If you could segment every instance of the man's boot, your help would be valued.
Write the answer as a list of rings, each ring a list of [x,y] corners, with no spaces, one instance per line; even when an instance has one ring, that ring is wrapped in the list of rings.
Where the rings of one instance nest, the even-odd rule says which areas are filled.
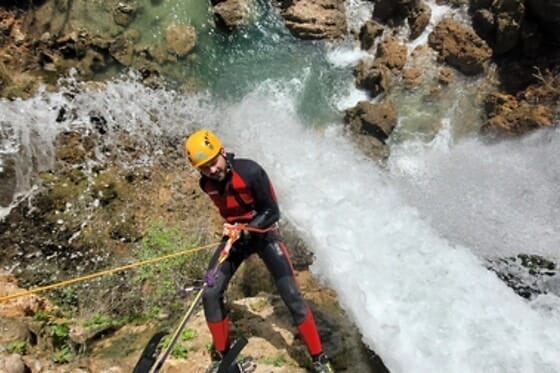
[[[234,360],[228,368],[227,367],[226,373],[250,373],[254,371],[256,367],[249,358],[240,361]],[[212,361],[210,365],[206,371],[206,373],[217,373],[220,367],[221,362],[222,364],[221,354],[217,353],[212,354]]]
[[[333,370],[332,366],[329,361],[328,357],[325,353],[321,353],[320,355],[315,358],[314,359],[312,366],[312,372],[315,373],[334,373],[334,368]]]

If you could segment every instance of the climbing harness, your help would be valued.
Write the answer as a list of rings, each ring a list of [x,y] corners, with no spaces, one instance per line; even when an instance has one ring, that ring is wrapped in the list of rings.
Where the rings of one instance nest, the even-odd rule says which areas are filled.
[[[265,233],[277,228],[276,225],[263,229],[256,228],[247,226],[246,224],[235,224],[230,228],[228,238],[224,247],[220,253],[216,265],[205,274],[204,279],[204,283],[197,293],[189,308],[188,308],[179,325],[175,331],[167,347],[160,355],[153,366],[149,371],[151,373],[157,373],[160,371],[174,346],[177,342],[179,337],[196,308],[200,303],[203,294],[206,288],[213,285],[217,274],[223,262],[229,257],[230,251],[234,243],[240,238],[242,231],[246,231],[260,233]]]

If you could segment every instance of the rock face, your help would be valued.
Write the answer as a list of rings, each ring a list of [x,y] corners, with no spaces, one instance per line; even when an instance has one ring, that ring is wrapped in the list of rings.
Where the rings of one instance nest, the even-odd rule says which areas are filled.
[[[519,102],[514,96],[498,93],[487,95],[485,102],[485,108],[488,118],[487,122],[481,130],[485,133],[493,133],[515,135],[519,135],[540,127],[550,127],[553,123],[554,114],[551,109],[542,105],[532,105],[525,102]]]
[[[547,32],[548,37],[556,41],[560,41],[560,2],[557,0],[526,0],[526,6],[536,17],[536,18],[542,22],[544,28]]]
[[[360,88],[367,90],[371,97],[375,97],[380,94],[388,91],[392,84],[392,75],[390,70],[385,65],[377,65],[373,62],[369,60],[361,60],[354,69],[354,75],[356,78],[356,85]]]
[[[400,25],[404,23],[405,19],[408,24],[410,31],[409,39],[412,40],[418,37],[425,29],[429,22],[431,15],[431,9],[424,1],[418,0],[374,0],[375,5],[373,11],[372,18],[390,26]]]
[[[341,0],[286,0],[281,3],[281,13],[288,28],[295,35],[303,39],[335,39],[340,38],[346,35],[347,26],[344,8],[344,2]]]
[[[222,1],[213,6],[212,10],[218,19],[222,23],[229,28],[233,28],[241,26],[246,24],[249,22],[250,10],[250,4],[248,0],[225,0],[227,1]]]
[[[376,21],[372,20],[367,20],[361,28],[359,34],[359,38],[362,50],[367,50],[371,49],[374,45],[376,39],[383,34],[384,27]]]
[[[495,55],[500,55],[508,52],[517,46],[519,41],[527,35],[527,22],[525,14],[525,1],[521,0],[507,0],[490,3],[480,2],[473,2],[470,7],[473,17],[473,25],[478,34],[484,38],[492,48]]]
[[[410,30],[410,39],[412,40],[417,38],[426,28],[429,23],[431,16],[431,9],[428,5],[421,1],[417,6],[413,8],[407,18]]]
[[[347,110],[345,119],[354,132],[366,134],[376,137],[380,141],[384,143],[395,127],[397,122],[397,115],[392,105],[385,102],[377,104],[361,101],[354,107]]]
[[[15,318],[13,317],[31,316],[40,311],[48,309],[48,305],[46,301],[34,295],[30,295],[17,298],[0,303],[0,317]],[[2,271],[0,274],[0,296],[5,296],[20,293],[26,290],[18,287],[14,276],[8,272]]]
[[[404,66],[406,62],[407,58],[407,49],[406,45],[399,43],[395,37],[389,37],[381,42],[378,48],[376,53],[375,64],[379,66],[379,65],[383,65],[391,70],[396,71],[400,71]]]
[[[7,373],[26,373],[29,369],[25,365],[21,358],[18,354],[12,354],[5,356],[0,356],[0,371]]]
[[[167,45],[169,51],[179,56],[183,56],[190,52],[194,47],[196,43],[196,33],[195,28],[189,25],[179,24],[172,24],[167,27],[165,38]]]
[[[429,45],[439,53],[440,58],[466,75],[475,75],[482,72],[485,63],[492,55],[492,51],[484,41],[470,28],[458,23],[450,18],[446,18],[440,22],[429,36]]]

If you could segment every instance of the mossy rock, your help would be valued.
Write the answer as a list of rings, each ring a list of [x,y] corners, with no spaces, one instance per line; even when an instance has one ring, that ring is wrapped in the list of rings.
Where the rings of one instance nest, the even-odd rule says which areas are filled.
[[[98,199],[101,205],[105,206],[111,203],[115,200],[124,200],[130,191],[128,189],[128,185],[113,168],[108,168],[105,172],[99,173],[95,179],[91,189],[92,196],[97,199]]]
[[[43,211],[50,211],[54,210],[63,211],[66,207],[67,203],[70,203],[75,200],[78,196],[82,195],[88,186],[87,176],[80,169],[70,169],[60,174],[43,173],[39,176],[43,179],[43,184],[47,189],[46,193],[42,194],[39,199]]]

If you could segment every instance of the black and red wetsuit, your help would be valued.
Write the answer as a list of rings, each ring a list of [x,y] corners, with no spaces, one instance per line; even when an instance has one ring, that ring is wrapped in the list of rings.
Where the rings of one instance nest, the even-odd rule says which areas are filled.
[[[285,246],[279,237],[278,227],[261,234],[252,232],[248,236],[242,237],[234,244],[228,258],[222,263],[211,287],[207,287],[203,295],[203,302],[206,319],[217,351],[224,352],[229,347],[229,331],[227,315],[224,307],[223,296],[230,280],[243,261],[252,254],[257,253],[272,275],[281,297],[289,309],[296,325],[311,355],[316,355],[322,352],[321,343],[311,311],[304,301],[296,284],[293,269]],[[212,200],[219,210],[222,217],[229,223],[246,223],[252,227],[263,229],[273,226],[278,222],[280,214],[274,190],[266,173],[262,167],[252,160],[234,158],[233,154],[227,153],[227,160],[229,168],[226,178],[221,182],[202,176],[200,183],[201,188]],[[208,267],[210,269],[215,267],[220,252],[225,244],[225,239],[217,249]]]

